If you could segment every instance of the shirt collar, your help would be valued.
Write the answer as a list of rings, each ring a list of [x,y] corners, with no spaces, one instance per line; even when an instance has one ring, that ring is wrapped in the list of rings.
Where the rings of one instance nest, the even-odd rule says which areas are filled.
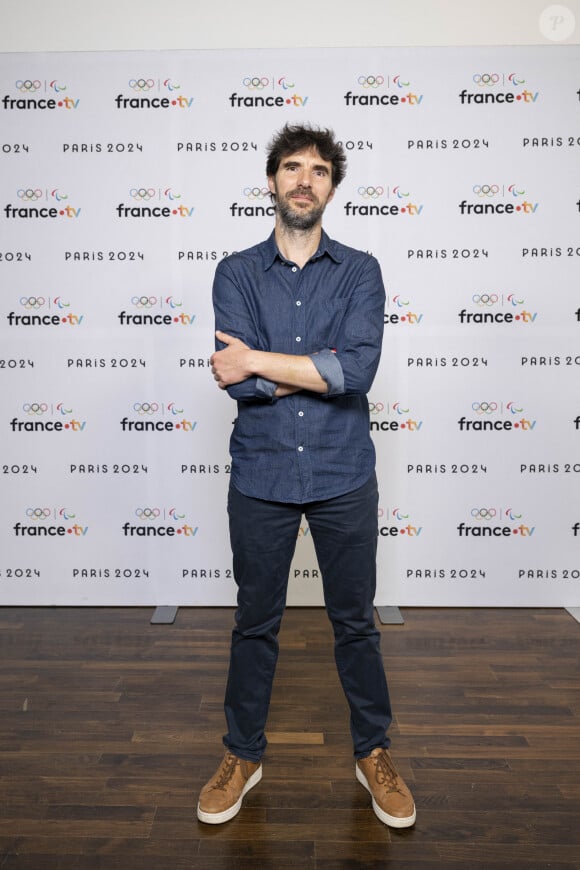
[[[322,230],[319,247],[311,259],[313,261],[320,259],[326,254],[337,263],[341,263],[345,256],[339,249],[338,244],[333,240]],[[274,230],[263,244],[263,263],[264,271],[268,270],[278,258],[285,261],[278,249],[275,239]]]

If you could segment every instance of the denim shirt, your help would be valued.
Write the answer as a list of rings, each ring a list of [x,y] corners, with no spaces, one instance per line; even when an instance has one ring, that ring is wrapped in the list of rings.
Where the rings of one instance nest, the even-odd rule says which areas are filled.
[[[216,328],[241,339],[254,350],[309,356],[329,389],[324,395],[304,390],[278,399],[274,394],[277,384],[255,375],[226,389],[237,402],[238,412],[229,446],[232,459],[232,483],[242,494],[266,500],[299,503],[328,499],[352,491],[367,482],[375,467],[375,450],[371,439],[367,395],[379,364],[383,334],[385,293],[379,265],[376,258],[330,239],[323,230],[318,250],[301,269],[280,254],[273,233],[266,241],[221,260],[217,268],[212,289]],[[217,350],[225,346],[216,341]]]

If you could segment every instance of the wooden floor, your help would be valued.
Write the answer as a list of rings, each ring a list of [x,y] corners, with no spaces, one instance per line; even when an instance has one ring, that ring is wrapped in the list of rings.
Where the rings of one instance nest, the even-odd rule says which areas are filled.
[[[458,868],[570,870],[580,868],[580,625],[563,609],[403,609],[405,625],[382,627],[383,647],[395,715],[392,731],[393,755],[414,793],[418,816],[415,828],[399,832],[384,827],[371,812],[368,794],[355,780],[346,709],[334,668],[329,625],[321,609],[289,609],[285,616],[262,782],[247,797],[241,814],[224,826],[204,826],[194,818],[198,791],[221,758],[222,705],[232,613],[230,609],[180,609],[174,626],[149,625],[152,609],[0,608],[0,870],[270,870],[350,870]]]

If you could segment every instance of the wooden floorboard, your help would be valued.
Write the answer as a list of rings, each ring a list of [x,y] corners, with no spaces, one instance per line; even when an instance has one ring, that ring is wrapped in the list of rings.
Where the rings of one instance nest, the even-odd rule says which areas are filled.
[[[247,797],[240,815],[224,826],[204,826],[194,817],[198,792],[221,758],[222,706],[233,612],[227,608],[181,608],[173,625],[150,625],[151,608],[0,608],[0,870],[354,870],[451,868],[455,870],[580,870],[580,626],[564,609],[403,609],[404,625],[381,626],[382,646],[395,715],[391,731],[393,755],[414,793],[418,816],[415,828],[399,832],[381,825],[370,809],[368,793],[355,781],[347,711],[334,667],[331,631],[323,609],[294,607],[286,612],[281,635],[281,650],[268,727],[269,742],[262,781]]]

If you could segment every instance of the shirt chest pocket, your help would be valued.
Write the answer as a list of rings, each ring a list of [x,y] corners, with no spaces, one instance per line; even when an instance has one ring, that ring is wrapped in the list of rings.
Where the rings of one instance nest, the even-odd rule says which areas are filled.
[[[348,305],[343,301],[330,301],[317,308],[316,315],[311,322],[307,322],[309,343],[312,347],[310,352],[324,348],[335,349],[340,336],[343,319]]]

